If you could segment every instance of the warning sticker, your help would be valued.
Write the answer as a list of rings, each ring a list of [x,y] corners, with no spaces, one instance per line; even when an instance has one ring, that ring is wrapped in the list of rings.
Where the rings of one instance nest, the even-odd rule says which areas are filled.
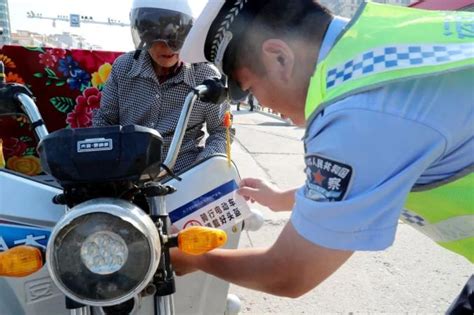
[[[199,197],[176,209],[170,211],[169,216],[173,225],[180,230],[190,226],[204,226],[222,229],[227,229],[249,217],[251,212],[244,198],[237,193],[238,185],[233,179]]]
[[[187,228],[193,226],[202,226],[202,225],[199,221],[195,220],[190,220],[184,224],[184,228]]]

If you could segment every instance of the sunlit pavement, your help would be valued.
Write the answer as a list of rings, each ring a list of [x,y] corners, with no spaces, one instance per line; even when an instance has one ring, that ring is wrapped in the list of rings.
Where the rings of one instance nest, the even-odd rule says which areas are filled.
[[[474,270],[474,266],[463,258],[449,252],[436,245],[429,239],[404,224],[400,224],[395,244],[384,252],[358,252],[337,272],[320,286],[301,298],[294,300],[276,297],[231,285],[231,293],[237,294],[242,301],[242,313],[253,314],[279,314],[362,313],[402,313],[443,314]],[[304,152],[301,140],[304,133],[303,129],[290,125],[285,121],[268,114],[248,111],[245,107],[239,111],[233,110],[236,139],[232,147],[233,158],[242,177],[260,177],[275,183],[281,188],[295,187],[304,183]],[[289,217],[289,213],[274,213],[258,205],[253,205],[264,213],[266,220],[261,230],[249,233],[250,239],[243,232],[240,247],[269,246],[274,242]]]

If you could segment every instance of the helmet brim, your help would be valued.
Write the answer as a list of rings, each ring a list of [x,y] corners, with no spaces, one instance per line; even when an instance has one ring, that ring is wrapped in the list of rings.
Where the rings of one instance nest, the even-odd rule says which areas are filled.
[[[155,42],[160,41],[166,42],[169,47],[174,51],[180,51],[187,36],[193,25],[193,18],[189,15],[177,11],[173,11],[165,9],[153,8],[137,8],[132,10],[130,14],[132,38],[136,49],[139,49],[139,47],[148,48]]]

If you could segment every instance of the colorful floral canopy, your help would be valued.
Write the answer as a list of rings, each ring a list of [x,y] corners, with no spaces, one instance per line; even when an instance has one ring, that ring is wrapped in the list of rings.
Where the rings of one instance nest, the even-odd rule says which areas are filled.
[[[0,60],[4,63],[7,82],[25,84],[33,93],[36,99],[36,103],[50,132],[62,128],[90,127],[92,110],[100,105],[101,92],[111,70],[111,66],[116,58],[123,53],[117,52],[81,50],[69,50],[54,48],[11,46],[3,46],[0,50]],[[0,115],[0,137],[3,141],[3,152],[7,168],[29,175],[36,175],[42,172],[36,152],[37,141],[31,130],[28,119],[23,115]]]

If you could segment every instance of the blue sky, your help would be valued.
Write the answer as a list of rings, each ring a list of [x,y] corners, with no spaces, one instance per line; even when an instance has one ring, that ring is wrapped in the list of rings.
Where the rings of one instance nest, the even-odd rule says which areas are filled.
[[[99,45],[108,50],[128,51],[133,49],[133,45],[129,27],[111,26],[106,26],[91,24],[82,24],[80,28],[71,28],[67,22],[56,22],[56,27],[52,27],[52,21],[27,18],[27,12],[32,10],[36,13],[40,13],[44,16],[53,16],[75,14],[91,16],[96,20],[103,21],[107,21],[108,17],[125,22],[129,22],[128,17],[131,4],[131,0],[9,0],[9,6],[11,25],[13,31],[20,30],[26,30],[44,34],[68,32],[80,35],[86,38],[89,42]]]

